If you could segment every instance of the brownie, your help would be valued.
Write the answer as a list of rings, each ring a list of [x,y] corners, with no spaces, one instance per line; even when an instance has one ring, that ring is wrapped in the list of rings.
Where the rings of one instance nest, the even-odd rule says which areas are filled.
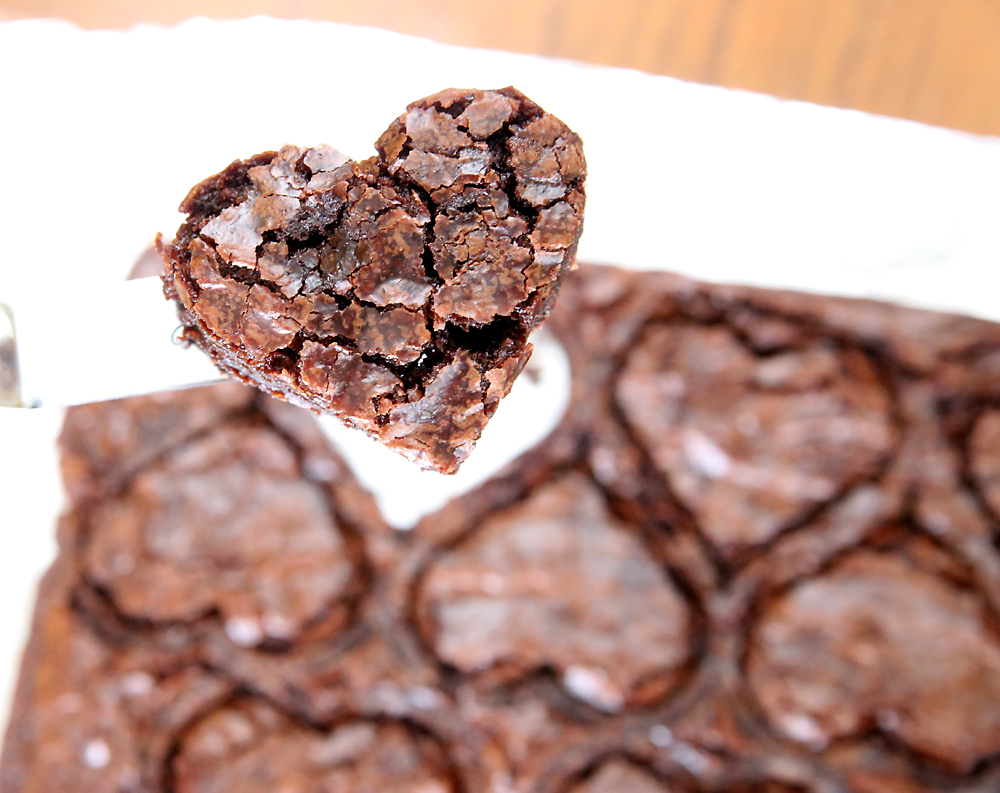
[[[232,790],[365,791],[451,793],[457,788],[443,749],[432,737],[407,727],[404,723],[366,719],[351,719],[324,730],[299,723],[267,704],[249,700],[238,700],[205,716],[180,741],[174,761],[174,789],[179,793],[227,793]]]
[[[188,217],[163,253],[168,266],[163,278],[167,297],[177,301],[187,338],[208,352],[222,370],[292,402],[334,414],[427,469],[455,473],[531,355],[530,333],[549,315],[563,276],[573,267],[583,221],[585,165],[580,137],[514,88],[493,91],[449,89],[413,103],[376,141],[377,156],[355,163],[329,147],[287,147],[239,161],[193,188],[179,209]]]
[[[43,581],[0,764],[0,793],[119,791],[206,793],[229,790],[569,793],[987,793],[1000,787],[1000,325],[871,302],[694,283],[675,276],[585,265],[567,278],[550,324],[572,361],[573,400],[554,433],[492,479],[405,531],[391,530],[307,413],[236,383],[70,409],[60,442],[70,506],[60,525],[60,555]]]

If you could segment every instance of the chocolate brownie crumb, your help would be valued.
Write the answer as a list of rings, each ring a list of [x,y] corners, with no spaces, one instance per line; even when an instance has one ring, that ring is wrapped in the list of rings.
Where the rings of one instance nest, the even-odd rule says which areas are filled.
[[[426,468],[454,474],[532,353],[528,335],[547,318],[563,276],[573,268],[583,220],[585,165],[580,137],[513,88],[495,91],[449,89],[411,104],[376,142],[378,156],[356,163],[328,147],[287,147],[237,162],[194,188],[180,207],[188,219],[163,251],[168,267],[163,277],[167,296],[177,301],[188,338],[206,350],[224,371],[291,401],[334,414]]]

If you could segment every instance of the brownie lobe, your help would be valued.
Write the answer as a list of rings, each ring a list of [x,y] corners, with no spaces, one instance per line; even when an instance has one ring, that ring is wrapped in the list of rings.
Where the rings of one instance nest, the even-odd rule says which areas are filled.
[[[483,523],[471,538],[437,560],[425,576],[419,600],[439,658],[467,673],[502,666],[522,674],[544,667],[555,667],[567,692],[603,711],[615,712],[624,708],[640,684],[657,675],[675,676],[689,658],[690,613],[687,603],[665,572],[627,528],[611,517],[594,487],[581,477],[571,476],[542,487],[522,504]]]
[[[689,325],[655,325],[629,357],[616,393],[626,419],[682,502],[694,512],[708,538],[727,554],[767,541],[815,506],[831,499],[846,486],[872,474],[890,450],[893,437],[888,397],[869,361],[859,351],[840,351],[830,345],[816,344],[764,357],[755,356],[732,332],[721,327],[701,328]]]
[[[913,568],[897,557],[860,551],[828,573],[797,585],[764,613],[753,642],[748,669],[750,682],[771,721],[791,739],[821,748],[835,739],[859,734],[876,727],[939,762],[966,772],[982,759],[1000,751],[1000,643],[994,628],[989,627],[981,600],[931,574]]]
[[[140,474],[123,494],[98,508],[91,519],[99,528],[86,552],[86,573],[109,590],[117,606],[128,615],[150,620],[191,620],[217,609],[230,634],[242,644],[289,640],[330,608],[349,587],[354,568],[321,490],[301,477],[295,458],[286,443],[270,430],[223,428],[169,456],[163,463]]]
[[[209,793],[295,791],[355,791],[359,793],[452,793],[455,789],[442,750],[431,738],[408,729],[402,723],[352,720],[325,731],[299,724],[261,701],[244,700],[210,713],[183,738],[173,763],[177,793]]]

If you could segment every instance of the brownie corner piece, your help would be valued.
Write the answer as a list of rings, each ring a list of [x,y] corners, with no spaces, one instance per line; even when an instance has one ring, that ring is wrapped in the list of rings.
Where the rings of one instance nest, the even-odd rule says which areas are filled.
[[[512,87],[495,91],[449,89],[411,104],[376,141],[377,156],[355,163],[329,147],[286,147],[237,162],[195,187],[181,206],[188,218],[166,247],[165,293],[177,302],[189,338],[205,350],[223,370],[287,400],[338,416],[427,469],[456,473],[531,354],[530,334],[551,312],[562,277],[574,267],[583,222],[586,168],[580,136]]]

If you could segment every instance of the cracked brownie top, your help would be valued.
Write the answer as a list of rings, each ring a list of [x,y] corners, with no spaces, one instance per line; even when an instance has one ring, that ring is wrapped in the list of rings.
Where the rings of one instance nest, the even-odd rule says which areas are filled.
[[[180,206],[188,219],[163,251],[168,264],[164,279],[166,295],[178,301],[188,338],[206,350],[221,368],[276,395],[335,415],[427,468],[454,474],[531,355],[530,334],[551,311],[562,276],[572,268],[583,222],[585,164],[580,137],[513,88],[496,91],[447,90],[414,103],[377,139],[377,156],[355,163],[330,147],[287,147],[237,162],[195,187]]]

